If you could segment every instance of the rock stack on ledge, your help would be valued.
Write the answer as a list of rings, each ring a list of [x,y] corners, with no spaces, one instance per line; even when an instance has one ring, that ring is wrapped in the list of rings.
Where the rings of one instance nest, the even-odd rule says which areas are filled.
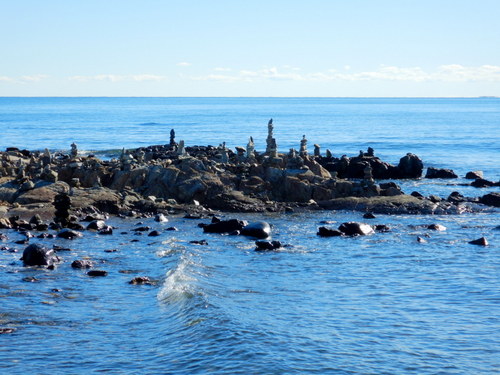
[[[214,209],[226,211],[256,212],[269,211],[292,211],[299,208],[320,209],[356,209],[374,212],[397,213],[458,213],[463,211],[462,203],[475,200],[464,198],[438,202],[416,194],[405,195],[396,183],[388,182],[376,184],[376,180],[414,179],[422,177],[423,164],[419,157],[410,153],[401,158],[398,165],[392,165],[377,158],[372,148],[353,157],[335,157],[329,149],[322,157],[319,144],[314,144],[314,154],[309,154],[305,134],[299,144],[299,152],[292,148],[288,153],[279,153],[273,133],[274,125],[270,119],[265,152],[257,152],[252,136],[246,147],[236,147],[235,153],[223,143],[218,146],[186,146],[183,141],[175,142],[175,130],[171,130],[169,144],[123,150],[118,159],[101,160],[91,155],[81,156],[74,142],[69,153],[33,152],[12,147],[0,153],[0,215],[26,210],[32,216],[34,211],[54,218],[54,201],[58,202],[56,215],[64,225],[68,219],[68,204],[74,212],[96,215],[106,213],[132,216],[138,213],[156,214],[182,210],[201,210]],[[499,193],[490,193],[483,203],[498,207]],[[434,178],[437,172],[433,169],[431,173]]]

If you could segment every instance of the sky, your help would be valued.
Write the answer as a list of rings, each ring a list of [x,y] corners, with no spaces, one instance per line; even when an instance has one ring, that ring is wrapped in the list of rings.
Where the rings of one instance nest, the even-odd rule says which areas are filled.
[[[212,96],[383,97],[447,97],[500,96],[500,0],[490,0],[211,0],[0,0],[0,96]]]

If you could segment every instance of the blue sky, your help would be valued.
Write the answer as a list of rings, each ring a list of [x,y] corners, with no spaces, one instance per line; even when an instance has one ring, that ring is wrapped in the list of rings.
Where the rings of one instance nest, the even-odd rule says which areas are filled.
[[[500,95],[500,0],[307,0],[254,0],[250,1],[228,0],[119,0],[42,0],[0,0],[0,96],[355,96],[463,96]]]

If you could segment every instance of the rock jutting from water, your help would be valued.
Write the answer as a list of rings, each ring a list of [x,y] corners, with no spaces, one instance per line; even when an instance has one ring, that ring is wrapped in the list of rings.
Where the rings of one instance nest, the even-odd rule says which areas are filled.
[[[0,199],[5,217],[18,213],[23,215],[39,213],[46,219],[53,218],[59,228],[82,229],[77,219],[88,218],[101,221],[104,213],[127,216],[136,216],[140,214],[157,215],[158,221],[165,221],[167,213],[187,211],[196,216],[210,209],[237,212],[291,211],[295,209],[355,209],[377,213],[461,213],[464,209],[461,205],[469,202],[498,205],[496,196],[489,194],[483,199],[473,200],[457,195],[446,200],[428,199],[417,194],[405,195],[395,182],[376,183],[378,179],[392,180],[422,177],[423,161],[411,152],[401,158],[398,165],[392,165],[379,159],[372,148],[353,157],[335,157],[329,149],[323,157],[319,145],[315,143],[313,155],[309,154],[305,134],[299,142],[299,153],[292,148],[289,153],[279,153],[274,135],[274,123],[270,119],[264,152],[258,152],[254,139],[250,137],[246,148],[237,146],[235,153],[222,142],[220,146],[186,146],[182,140],[177,144],[173,128],[168,144],[144,147],[133,150],[123,149],[119,159],[101,160],[92,155],[86,156],[79,155],[76,144],[72,143],[70,153],[20,150],[12,147],[0,153]],[[100,228],[95,222],[92,229],[111,235],[112,228]],[[439,176],[450,177],[451,173],[445,169]],[[428,177],[437,177],[432,168]]]

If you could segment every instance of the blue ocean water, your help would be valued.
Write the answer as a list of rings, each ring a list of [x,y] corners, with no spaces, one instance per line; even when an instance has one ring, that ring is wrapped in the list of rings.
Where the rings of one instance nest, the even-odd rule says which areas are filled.
[[[2,230],[9,238],[0,245],[19,250],[15,253],[0,249],[0,328],[16,328],[12,334],[0,334],[0,373],[11,374],[373,374],[492,374],[500,371],[500,237],[498,208],[481,213],[452,216],[380,215],[369,224],[387,224],[390,232],[355,238],[318,238],[316,230],[327,219],[334,228],[344,221],[363,221],[361,212],[329,211],[284,214],[242,214],[226,215],[251,221],[266,220],[273,225],[272,238],[291,245],[280,252],[256,253],[252,238],[204,234],[196,224],[209,221],[172,217],[164,225],[147,218],[141,222],[161,232],[161,237],[136,236],[132,230],[139,220],[109,219],[116,228],[114,236],[100,236],[87,231],[79,240],[30,239],[48,246],[59,245],[73,250],[59,253],[65,261],[54,270],[25,269],[19,259],[24,247],[13,242],[24,237],[20,233]],[[304,133],[311,144],[317,143],[338,155],[354,155],[371,145],[382,159],[395,163],[408,151],[420,155],[426,165],[451,168],[462,175],[469,170],[482,169],[487,179],[499,180],[500,99],[489,98],[463,99],[133,98],[0,98],[1,147],[68,149],[73,140],[84,150],[107,150],[167,143],[171,127],[187,145],[227,143],[231,147],[245,144],[252,134],[258,149],[264,149],[268,118],[273,118],[279,148],[283,151],[297,146]],[[406,192],[415,190],[445,196],[455,189],[466,195],[482,195],[499,188],[477,189],[460,185],[466,180],[421,180],[400,182]],[[110,275],[95,279],[69,266],[74,259],[88,258]],[[150,276],[156,285],[135,286],[127,284],[134,276]],[[468,241],[485,236],[491,244],[486,247],[470,245]],[[432,223],[443,224],[448,230],[439,233],[425,228]],[[207,239],[208,245],[196,245],[189,241]],[[23,282],[25,277],[35,277],[38,282]],[[168,226],[176,226],[179,231],[163,231]],[[428,242],[416,242],[419,235]]]

